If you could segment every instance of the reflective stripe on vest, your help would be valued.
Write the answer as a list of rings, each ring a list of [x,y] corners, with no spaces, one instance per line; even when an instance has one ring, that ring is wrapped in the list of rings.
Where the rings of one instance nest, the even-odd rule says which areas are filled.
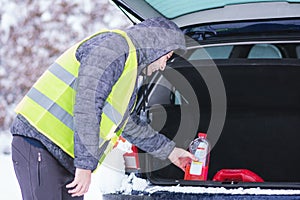
[[[71,156],[74,157],[74,140],[73,109],[75,101],[76,91],[76,81],[78,76],[78,72],[80,64],[76,59],[75,54],[78,47],[89,39],[97,35],[109,31],[105,30],[97,33],[73,46],[63,54],[50,66],[29,91],[16,108],[16,112],[22,115],[40,132],[46,136]],[[122,128],[116,132],[115,131],[120,124],[126,111],[135,86],[137,75],[137,59],[135,47],[132,42],[125,32],[118,30],[111,31],[122,35],[127,41],[129,48],[129,53],[122,73],[120,77],[113,87],[111,92],[105,102],[100,124],[99,143],[99,149],[106,141],[110,141],[110,143],[105,151],[105,154],[111,149],[114,143],[123,130]],[[105,155],[100,160],[101,161],[104,159]]]

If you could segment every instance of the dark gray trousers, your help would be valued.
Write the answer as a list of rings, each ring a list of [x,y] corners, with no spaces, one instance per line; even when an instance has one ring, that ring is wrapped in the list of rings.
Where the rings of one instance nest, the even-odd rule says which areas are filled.
[[[12,147],[12,157],[15,173],[19,183],[21,189],[23,200],[83,200],[83,196],[81,197],[72,198],[68,193],[68,189],[65,186],[69,183],[73,181],[74,176],[58,163],[58,162],[46,149],[35,146],[26,141],[23,137],[19,136],[13,136]]]

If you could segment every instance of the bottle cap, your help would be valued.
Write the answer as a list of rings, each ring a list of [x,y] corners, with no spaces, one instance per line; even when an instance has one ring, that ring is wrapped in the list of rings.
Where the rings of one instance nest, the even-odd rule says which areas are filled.
[[[207,134],[205,133],[199,132],[198,135],[199,139],[201,137],[202,138],[206,138],[207,136]]]

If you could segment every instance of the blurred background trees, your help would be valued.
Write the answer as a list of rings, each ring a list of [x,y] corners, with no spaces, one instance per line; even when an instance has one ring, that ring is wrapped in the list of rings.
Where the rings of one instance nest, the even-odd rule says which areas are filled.
[[[10,124],[15,115],[14,108],[36,80],[45,70],[62,52],[70,47],[74,43],[103,28],[124,28],[130,25],[129,20],[118,10],[116,6],[107,0],[7,0],[0,0],[0,33],[1,37],[0,42],[0,131],[9,129]]]

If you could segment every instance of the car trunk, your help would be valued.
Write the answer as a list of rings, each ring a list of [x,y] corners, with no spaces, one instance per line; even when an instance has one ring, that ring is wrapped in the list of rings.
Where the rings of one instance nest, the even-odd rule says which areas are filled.
[[[189,103],[180,105],[172,104],[163,104],[157,105],[153,104],[150,108],[151,124],[153,128],[176,142],[177,146],[187,149],[190,142],[196,137],[198,132],[207,132],[208,139],[212,144],[207,181],[183,181],[184,172],[166,161],[164,162],[140,151],[140,159],[143,176],[147,177],[152,183],[160,185],[193,185],[239,187],[252,187],[256,186],[268,188],[300,188],[300,162],[299,157],[300,123],[300,62],[295,59],[275,60],[237,59],[230,62],[226,60],[219,60],[215,62],[223,81],[226,94],[226,115],[223,128],[220,134],[212,132],[210,128],[211,123],[218,123],[218,119],[212,122],[212,102],[208,88],[199,72],[208,72],[214,68],[204,61],[197,61],[192,64],[184,61],[174,62],[162,75],[186,98]],[[264,179],[263,183],[253,182],[229,181],[219,182],[211,180],[220,169],[248,169]],[[190,86],[190,91],[183,85],[179,78],[183,76]],[[197,96],[197,101],[192,100],[193,95]],[[216,116],[219,111],[213,111]]]
[[[103,196],[104,199],[263,199],[292,199],[299,198],[299,193],[293,193],[300,190],[300,157],[298,140],[300,140],[300,90],[299,8],[299,0],[267,1],[258,0],[244,1],[217,1],[213,3],[206,1],[191,1],[187,5],[186,1],[128,0],[112,0],[135,24],[151,17],[162,16],[174,22],[183,30],[187,37],[188,53],[203,47],[215,60],[200,60],[198,54],[192,59],[185,54],[185,59],[178,57],[169,63],[165,71],[155,74],[140,88],[136,111],[142,115],[142,121],[146,115],[153,128],[176,142],[176,146],[187,149],[191,141],[197,137],[198,132],[207,132],[207,138],[211,144],[210,160],[207,181],[190,181],[184,180],[184,172],[169,162],[157,159],[139,149],[139,164],[140,170],[135,174],[151,182],[143,192],[132,191],[130,195],[118,194]],[[213,181],[214,176],[222,169],[245,169],[249,170],[262,178],[265,182],[245,182],[234,179],[222,181]],[[249,48],[254,44],[273,43],[278,46],[283,56],[276,58],[268,59],[268,55],[262,55],[262,59],[248,59]],[[264,190],[263,194],[258,191],[248,191],[256,188]],[[281,191],[293,191],[288,196]],[[278,188],[277,193],[268,193]],[[196,187],[177,187],[179,186],[198,186]],[[184,97],[178,102],[178,96]],[[228,46],[224,48],[208,48]],[[226,48],[232,45],[234,49]]]

